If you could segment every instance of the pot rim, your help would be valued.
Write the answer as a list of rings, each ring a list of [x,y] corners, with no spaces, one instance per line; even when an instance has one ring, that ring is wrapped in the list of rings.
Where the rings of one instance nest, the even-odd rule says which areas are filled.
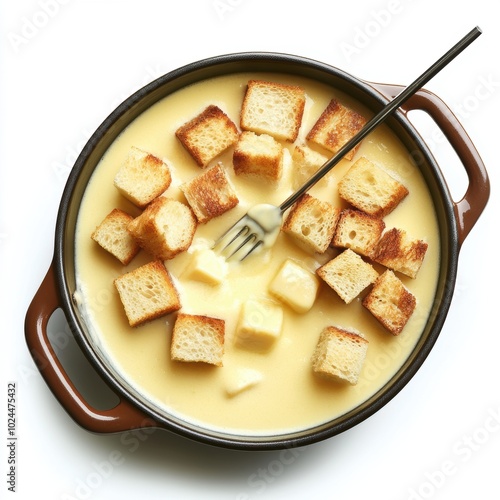
[[[447,231],[447,248],[440,249],[448,255],[446,268],[441,270],[440,281],[445,280],[438,303],[431,312],[427,322],[433,324],[425,338],[423,333],[407,360],[387,384],[382,387],[364,403],[347,413],[351,415],[335,423],[336,419],[316,427],[275,436],[238,435],[205,429],[187,422],[178,422],[148,406],[137,394],[133,394],[118,381],[104,364],[88,336],[83,330],[68,282],[68,268],[65,248],[67,244],[68,217],[76,187],[81,181],[89,156],[117,124],[123,129],[140,113],[139,108],[145,100],[154,99],[148,106],[185,85],[187,81],[194,84],[193,75],[197,75],[200,80],[211,74],[215,76],[229,73],[248,71],[248,65],[269,66],[269,72],[294,74],[290,67],[305,68],[304,76],[311,77],[309,72],[341,80],[354,89],[359,95],[368,96],[372,103],[383,106],[389,99],[373,85],[333,66],[301,56],[271,52],[244,52],[215,56],[191,63],[167,73],[138,90],[120,104],[99,126],[89,140],[78,157],[70,174],[63,193],[57,218],[55,234],[54,265],[57,286],[62,308],[79,345],[103,379],[120,395],[131,402],[161,427],[202,442],[230,448],[247,449],[282,449],[314,443],[345,431],[360,423],[379,410],[399,393],[419,369],[437,340],[448,312],[453,294],[458,264],[459,242],[453,202],[441,172],[430,151],[403,111],[399,110],[388,121],[405,131],[417,146],[432,173]],[[163,95],[160,90],[169,85],[177,87]]]

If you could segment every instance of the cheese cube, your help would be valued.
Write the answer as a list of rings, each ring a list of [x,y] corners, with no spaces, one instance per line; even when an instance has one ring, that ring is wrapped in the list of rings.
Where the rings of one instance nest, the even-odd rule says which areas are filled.
[[[269,292],[274,296],[291,307],[295,311],[299,313],[304,313],[310,310],[314,303],[319,289],[319,280],[315,275],[291,259],[287,259],[269,285]]]
[[[249,299],[243,303],[238,324],[236,330],[235,342],[237,346],[249,349],[258,350],[264,350],[270,348],[276,339],[280,336],[283,322],[283,311],[281,307],[268,300],[263,300]]]
[[[262,379],[262,374],[255,370],[247,368],[239,368],[228,372],[226,379],[225,386],[226,393],[229,397],[233,397],[257,385]]]
[[[185,272],[184,271],[184,276],[189,279],[204,282],[210,285],[218,285],[223,281],[227,274],[227,264],[224,258],[215,254],[212,250],[206,248],[194,252],[192,259]]]

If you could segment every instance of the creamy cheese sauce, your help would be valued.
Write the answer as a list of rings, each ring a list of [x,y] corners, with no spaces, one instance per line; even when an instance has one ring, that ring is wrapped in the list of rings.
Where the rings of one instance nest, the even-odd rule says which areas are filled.
[[[112,180],[133,145],[165,159],[171,168],[173,181],[165,195],[184,201],[179,185],[202,172],[175,137],[175,130],[210,104],[217,104],[237,123],[247,80],[258,78],[301,85],[307,92],[307,102],[298,143],[303,143],[305,136],[333,96],[368,116],[360,105],[334,89],[306,79],[267,74],[237,74],[217,78],[185,88],[159,101],[130,124],[109,149],[92,176],[81,204],[75,244],[78,293],[89,330],[101,352],[112,364],[125,384],[134,388],[160,410],[193,423],[224,432],[267,435],[302,429],[333,419],[360,404],[382,387],[403,364],[420,336],[432,307],[437,281],[440,255],[437,220],[432,200],[423,178],[402,144],[385,126],[381,126],[363,141],[353,161],[363,155],[388,171],[409,189],[410,194],[385,220],[386,226],[403,228],[413,237],[425,240],[430,245],[416,280],[399,276],[417,299],[417,308],[400,336],[392,337],[361,304],[362,295],[347,305],[323,282],[316,301],[309,313],[299,315],[285,305],[282,335],[268,352],[255,352],[235,346],[234,335],[241,304],[249,298],[268,298],[267,286],[285,259],[292,258],[312,271],[340,252],[331,248],[323,256],[307,253],[281,232],[273,247],[250,257],[241,264],[230,261],[226,280],[217,286],[187,279],[184,274],[194,250],[209,246],[251,207],[261,203],[281,204],[293,191],[290,154],[285,163],[283,177],[278,187],[233,175],[230,150],[216,159],[225,165],[241,203],[236,208],[198,228],[190,250],[166,262],[180,293],[183,312],[217,317],[226,320],[224,366],[220,368],[201,364],[172,362],[168,352],[175,313],[134,329],[130,328],[113,284],[114,278],[152,259],[143,251],[126,268],[91,240],[90,234],[113,208],[120,208],[136,216],[140,211],[117,192]],[[322,329],[329,324],[361,332],[369,341],[367,357],[357,385],[327,382],[314,375],[311,368],[311,357]],[[347,206],[338,196],[336,184],[353,162],[342,160],[327,176],[310,190],[311,194],[341,207]],[[261,375],[255,386],[232,397],[226,391],[241,370]],[[382,273],[383,266],[374,266]]]

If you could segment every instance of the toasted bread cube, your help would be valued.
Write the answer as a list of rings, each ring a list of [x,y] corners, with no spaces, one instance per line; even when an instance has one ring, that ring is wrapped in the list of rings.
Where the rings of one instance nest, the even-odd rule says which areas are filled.
[[[209,168],[190,181],[183,184],[180,187],[197,218],[199,223],[205,223],[212,219],[221,215],[227,211],[235,207],[239,202],[238,198],[223,166],[220,163]]]
[[[201,362],[214,365],[219,367],[223,365],[224,343],[225,335],[225,321],[221,319],[200,315],[195,315],[182,313],[178,313],[173,330],[171,342],[171,359],[176,361],[189,362]]]
[[[292,152],[293,169],[292,178],[292,186],[296,189],[302,186],[312,175],[316,173],[319,169],[328,159],[327,157],[307,146],[302,146],[296,145]],[[317,183],[326,182],[328,176],[324,176],[322,180]]]
[[[153,201],[144,211],[144,212],[129,223],[128,230],[142,248],[158,259],[165,260],[172,259],[175,255],[188,249],[193,239],[197,224],[195,215],[188,206],[178,201],[161,196]]]
[[[360,256],[350,249],[349,248],[316,270],[317,273],[340,297],[347,305],[353,301],[362,291],[376,280],[378,276],[377,271],[368,263],[363,260]]]
[[[185,148],[191,155],[199,166],[204,168],[214,159],[237,141],[239,133],[236,126],[230,118],[218,107],[214,105],[209,105],[204,111],[177,129],[176,136]]]
[[[283,148],[279,142],[269,135],[265,134],[259,135],[253,132],[242,132],[233,152],[233,162],[234,172],[238,175],[243,175],[255,177],[266,181],[276,182],[281,178],[283,169]]]
[[[339,220],[337,224],[334,237],[332,241],[332,246],[352,249],[356,253],[363,255],[370,258],[385,228],[385,224],[383,220],[357,210],[346,209],[341,212]]]
[[[124,163],[117,173],[114,179],[114,185],[120,192],[124,196],[137,206],[143,208],[154,199],[164,193],[171,184],[171,175],[170,170],[167,164],[159,158],[136,147],[132,147]]]
[[[389,332],[396,336],[400,334],[410,318],[416,306],[416,298],[406,288],[390,269],[387,269],[376,281],[371,291],[364,299],[362,303]]]
[[[315,275],[291,259],[286,259],[270,283],[268,288],[270,293],[275,297],[289,306],[298,313],[304,313],[310,310],[316,299],[319,287],[319,281]]]
[[[256,370],[248,368],[236,368],[228,372],[225,378],[225,387],[226,393],[230,398],[240,394],[245,391],[250,389],[262,381],[263,377],[262,373]]]
[[[427,243],[421,240],[411,239],[404,230],[393,228],[383,234],[374,251],[373,260],[391,269],[402,273],[412,278],[415,278],[423,262],[428,247]]]
[[[375,217],[381,218],[387,215],[394,210],[401,201],[407,196],[408,192],[407,188],[382,169],[367,159],[363,157],[357,160],[339,182],[338,189],[340,197],[359,209]]]
[[[242,130],[252,131],[261,134],[268,134],[277,139],[292,142],[296,140],[301,125],[305,102],[305,92],[301,87],[257,80],[249,80],[242,106],[240,123]]]
[[[298,201],[292,208],[282,226],[282,230],[298,241],[309,250],[314,252],[323,253],[327,250],[333,237],[340,213],[340,209],[325,201],[320,200],[306,193]]]
[[[333,326],[329,326],[324,329],[321,334],[312,358],[312,362],[313,372],[320,377],[336,381],[347,382],[354,386],[358,381],[367,352],[368,346],[368,341],[359,334]]]
[[[237,346],[252,350],[265,350],[269,349],[281,334],[283,322],[283,309],[278,305],[268,300],[256,299],[248,299],[243,304],[240,313],[239,321],[236,330],[235,342]]]
[[[113,209],[98,226],[91,235],[91,238],[107,251],[119,260],[124,265],[128,265],[131,261],[140,250],[139,246],[132,236],[128,233],[127,228],[128,225],[134,218],[120,209]]]
[[[206,283],[213,286],[219,285],[226,277],[228,270],[228,266],[224,257],[215,254],[212,250],[207,248],[208,249],[201,249],[194,252],[191,260],[184,272],[184,276],[185,278]]]
[[[312,142],[324,148],[333,153],[335,153],[355,135],[359,132],[366,123],[366,119],[358,113],[342,104],[336,100],[332,99],[308,134],[306,138]],[[348,160],[352,160],[360,144],[347,153],[344,157]]]
[[[162,316],[178,310],[181,306],[179,296],[169,273],[161,261],[153,261],[115,279],[114,283],[124,308],[130,326],[135,327]]]

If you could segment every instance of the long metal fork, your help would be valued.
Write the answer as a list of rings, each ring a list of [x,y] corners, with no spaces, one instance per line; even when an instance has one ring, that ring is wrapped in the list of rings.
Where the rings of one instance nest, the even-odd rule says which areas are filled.
[[[269,248],[274,244],[280,231],[284,212],[289,208],[306,192],[323,177],[352,149],[375,128],[415,93],[478,37],[482,32],[477,26],[464,37],[413,82],[384,107],[354,136],[307,181],[279,206],[268,204],[260,204],[253,207],[214,243],[214,249],[228,259],[235,258],[243,260],[258,249]]]

